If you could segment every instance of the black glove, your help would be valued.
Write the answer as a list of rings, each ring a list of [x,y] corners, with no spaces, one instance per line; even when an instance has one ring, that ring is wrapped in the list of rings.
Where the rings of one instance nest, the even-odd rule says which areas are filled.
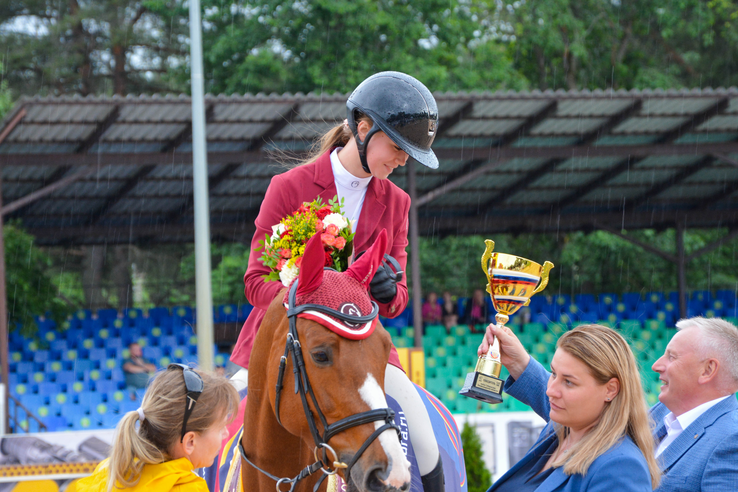
[[[385,304],[391,302],[397,294],[397,288],[396,284],[402,280],[403,273],[398,262],[392,256],[385,254],[383,263],[378,268],[376,273],[370,283],[370,293],[378,303]]]

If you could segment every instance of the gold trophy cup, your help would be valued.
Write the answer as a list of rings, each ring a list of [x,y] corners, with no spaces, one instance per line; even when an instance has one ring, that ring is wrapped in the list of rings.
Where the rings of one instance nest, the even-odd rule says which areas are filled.
[[[488,279],[487,290],[497,313],[495,317],[498,326],[504,326],[510,316],[520,308],[529,304],[530,297],[546,288],[549,278],[549,272],[555,266],[547,260],[543,266],[525,258],[503,253],[493,253],[494,241],[485,239],[486,248],[481,260],[482,267]],[[500,359],[500,347],[496,337],[488,352],[479,358],[474,372],[467,374],[464,385],[459,394],[494,404],[501,403],[503,381],[499,377],[502,366]]]

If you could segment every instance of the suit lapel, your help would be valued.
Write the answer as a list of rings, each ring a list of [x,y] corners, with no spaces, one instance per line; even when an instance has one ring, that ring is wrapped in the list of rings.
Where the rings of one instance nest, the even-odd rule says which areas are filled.
[[[735,398],[728,397],[708,410],[690,425],[671,443],[668,446],[661,455],[658,460],[663,472],[667,472],[686,452],[700,440],[705,433],[706,429],[713,425],[718,418],[728,412],[738,407],[738,403]]]
[[[541,440],[529,450],[523,458],[514,465],[498,480],[493,485],[489,492],[492,492],[498,484],[504,483],[507,478],[515,473],[538,454],[540,454],[548,448],[556,437],[555,433],[551,431],[551,434],[545,438]]]
[[[569,480],[570,476],[566,475],[563,470],[563,465],[554,470],[544,482],[537,488],[535,492],[549,492],[557,489],[563,484]]]
[[[367,243],[370,239],[371,233],[375,231],[380,220],[385,212],[386,206],[381,200],[384,195],[383,184],[377,178],[373,178],[369,184],[360,215],[358,226],[355,237],[354,242],[357,251],[361,251],[368,247]]]
[[[337,189],[336,187],[330,160],[330,155],[333,150],[332,148],[331,151],[324,153],[316,162],[314,177],[314,181],[316,185],[323,189],[318,194],[322,201],[326,204],[337,195]]]

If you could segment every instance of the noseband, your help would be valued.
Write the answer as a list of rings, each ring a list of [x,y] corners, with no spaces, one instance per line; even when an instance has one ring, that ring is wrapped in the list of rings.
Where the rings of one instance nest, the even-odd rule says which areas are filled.
[[[277,419],[281,426],[280,411],[280,399],[287,358],[291,354],[295,384],[294,392],[300,394],[303,408],[315,445],[314,453],[316,462],[306,467],[294,478],[279,478],[258,467],[246,457],[243,447],[240,441],[238,447],[242,458],[252,467],[276,481],[277,492],[292,492],[299,481],[322,469],[323,475],[314,488],[316,492],[325,478],[343,468],[348,481],[351,469],[365,451],[380,434],[389,429],[394,429],[401,440],[400,428],[394,423],[394,411],[389,408],[375,409],[350,416],[329,425],[320,408],[309,381],[296,327],[297,315],[308,310],[317,311],[351,324],[364,324],[372,321],[378,315],[379,307],[373,300],[371,314],[364,316],[351,316],[325,306],[314,304],[295,306],[298,280],[294,280],[289,292],[287,316],[289,321],[289,328],[284,355],[280,359],[278,378],[276,388],[275,411]],[[378,421],[386,422],[374,431],[365,441],[355,454],[348,464],[341,462],[335,450],[326,443],[337,434],[350,428]],[[309,406],[308,395],[312,401],[323,428],[323,436],[319,432],[315,417]],[[289,489],[283,490],[281,485],[289,485]],[[328,458],[328,452],[332,455],[332,463]],[[318,456],[322,449],[322,457]]]

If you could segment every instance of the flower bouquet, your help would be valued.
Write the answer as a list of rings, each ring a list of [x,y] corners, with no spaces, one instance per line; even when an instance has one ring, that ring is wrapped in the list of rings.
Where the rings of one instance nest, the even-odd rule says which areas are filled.
[[[336,196],[325,205],[319,197],[311,202],[305,202],[294,212],[272,227],[272,235],[265,234],[265,239],[258,242],[263,251],[260,261],[272,271],[264,277],[266,281],[281,281],[284,286],[289,286],[298,274],[307,241],[316,234],[320,234],[324,248],[325,256],[324,266],[333,268],[340,272],[348,268],[349,259],[353,251],[353,238],[352,225],[342,214],[342,205]]]

